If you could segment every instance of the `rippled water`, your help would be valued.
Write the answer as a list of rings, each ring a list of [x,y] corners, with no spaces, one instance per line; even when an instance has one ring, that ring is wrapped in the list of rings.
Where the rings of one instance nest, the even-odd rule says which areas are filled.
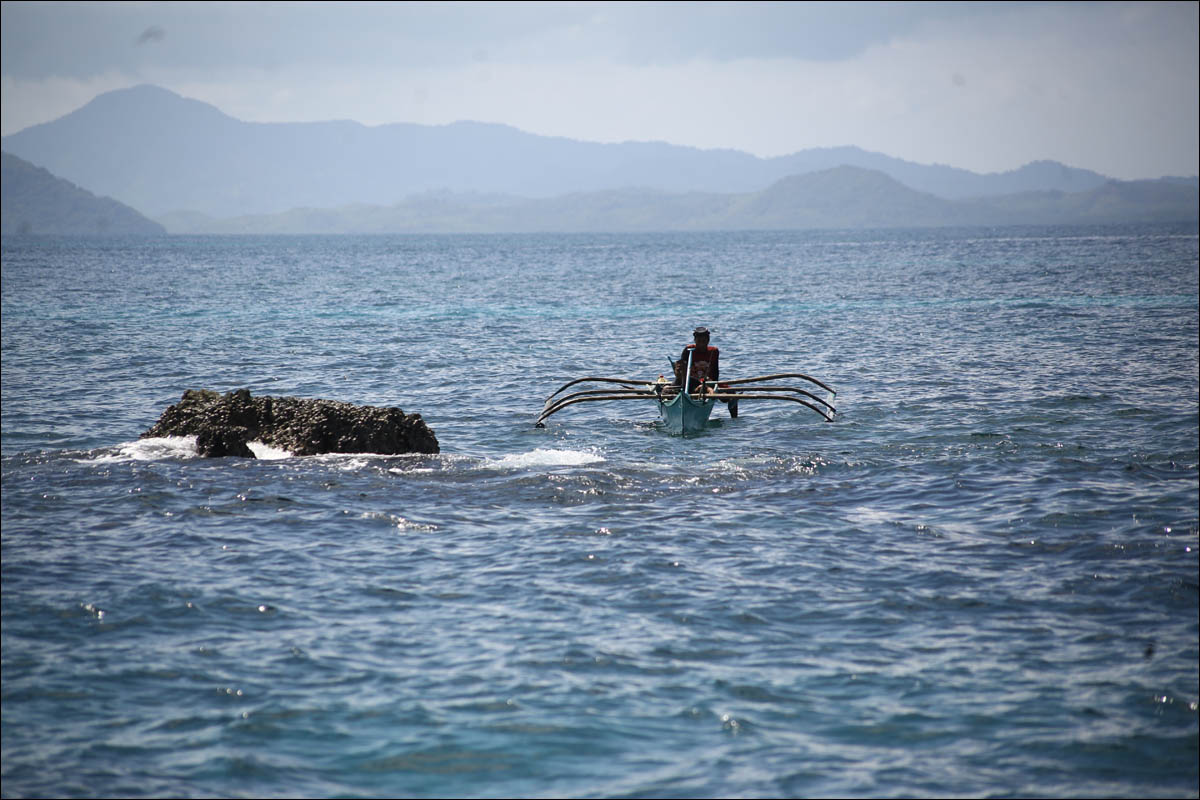
[[[140,240],[3,239],[3,794],[145,796],[1198,796],[1198,520],[1198,239],[1194,226],[670,235],[183,238]],[[186,388],[319,397],[421,412],[442,443],[440,456],[290,456],[259,447],[260,460],[198,459],[189,439],[137,440]],[[837,388],[835,423],[798,406],[744,404],[736,421],[720,405],[705,433],[682,439],[658,430],[653,405],[591,403],[559,412],[542,431],[531,427],[546,394],[582,374],[656,378],[699,323],[713,328],[725,378],[801,370]]]

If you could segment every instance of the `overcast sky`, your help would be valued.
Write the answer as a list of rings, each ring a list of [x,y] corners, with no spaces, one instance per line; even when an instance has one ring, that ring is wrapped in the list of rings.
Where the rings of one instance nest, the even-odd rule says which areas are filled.
[[[246,121],[355,120],[368,125],[398,122],[437,124],[466,120],[504,123],[529,132],[600,142],[654,141],[775,156],[815,147],[850,145],[921,163],[938,163],[992,173],[1046,158],[1125,180],[1200,173],[1198,3],[1163,3],[369,3],[3,2],[0,81],[3,135],[62,116],[107,91],[148,82],[208,103]]]

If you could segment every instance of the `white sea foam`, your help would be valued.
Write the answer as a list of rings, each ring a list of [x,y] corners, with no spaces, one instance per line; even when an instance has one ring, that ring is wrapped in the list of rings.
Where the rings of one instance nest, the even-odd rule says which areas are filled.
[[[484,468],[501,469],[547,467],[564,466],[579,466],[602,462],[606,459],[592,452],[573,450],[551,450],[539,448],[529,452],[510,454],[498,459],[489,459],[483,463]]]
[[[270,446],[258,441],[247,442],[248,447],[258,460],[275,460],[289,458],[293,456],[289,451],[283,449]]]
[[[141,439],[121,444],[94,457],[82,460],[101,463],[108,462],[144,461],[197,458],[196,436],[172,436]]]
[[[376,462],[389,462],[402,456],[397,454],[375,453],[322,453],[307,457],[319,463],[347,472],[356,472]],[[389,471],[398,474],[407,471],[402,468],[389,468]]]
[[[93,463],[190,459],[197,458],[196,436],[171,436],[141,439],[121,444],[96,456],[85,460]],[[293,455],[285,450],[269,446],[261,442],[248,442],[248,447],[258,460],[275,460],[289,458]]]
[[[359,517],[363,519],[385,521],[395,526],[402,531],[421,531],[430,532],[438,530],[438,526],[433,524],[415,522],[399,515],[382,512],[364,512]]]
[[[449,469],[470,469],[479,461],[479,457],[460,454],[440,453],[435,456],[431,456],[427,454],[412,454],[414,459],[410,464],[389,467],[387,471],[392,474],[403,475],[423,474],[447,471]],[[428,464],[429,462],[437,466],[412,466],[412,464]],[[386,458],[394,459],[398,456],[386,456]]]

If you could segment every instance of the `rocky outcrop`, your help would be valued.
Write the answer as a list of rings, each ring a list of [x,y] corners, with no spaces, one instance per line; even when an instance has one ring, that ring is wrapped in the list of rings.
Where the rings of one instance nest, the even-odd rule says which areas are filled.
[[[140,437],[196,436],[198,453],[206,457],[230,456],[254,457],[247,443],[255,441],[299,455],[326,453],[365,453],[394,454],[439,452],[438,440],[418,414],[404,414],[400,408],[361,406],[328,400],[262,396],[254,398],[246,388],[223,394],[207,390],[187,390],[179,403],[169,406],[154,426]]]

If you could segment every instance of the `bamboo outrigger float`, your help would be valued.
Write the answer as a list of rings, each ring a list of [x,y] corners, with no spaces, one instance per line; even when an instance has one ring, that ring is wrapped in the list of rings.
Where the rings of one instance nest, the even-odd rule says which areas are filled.
[[[660,375],[656,381],[609,377],[584,377],[565,383],[547,398],[534,426],[541,428],[548,417],[566,407],[581,403],[604,401],[651,399],[655,401],[665,428],[668,432],[679,435],[696,433],[705,428],[713,408],[719,400],[729,404],[731,418],[737,416],[739,402],[746,400],[779,400],[799,403],[822,415],[826,421],[832,422],[836,411],[831,403],[806,389],[791,385],[778,385],[777,381],[799,379],[824,389],[833,398],[837,392],[818,379],[799,373],[779,373],[748,378],[719,381],[715,383],[703,381],[696,387],[689,386],[690,362],[684,374],[684,384],[681,388]],[[569,387],[587,383],[617,385],[610,388],[583,389],[558,397]]]

